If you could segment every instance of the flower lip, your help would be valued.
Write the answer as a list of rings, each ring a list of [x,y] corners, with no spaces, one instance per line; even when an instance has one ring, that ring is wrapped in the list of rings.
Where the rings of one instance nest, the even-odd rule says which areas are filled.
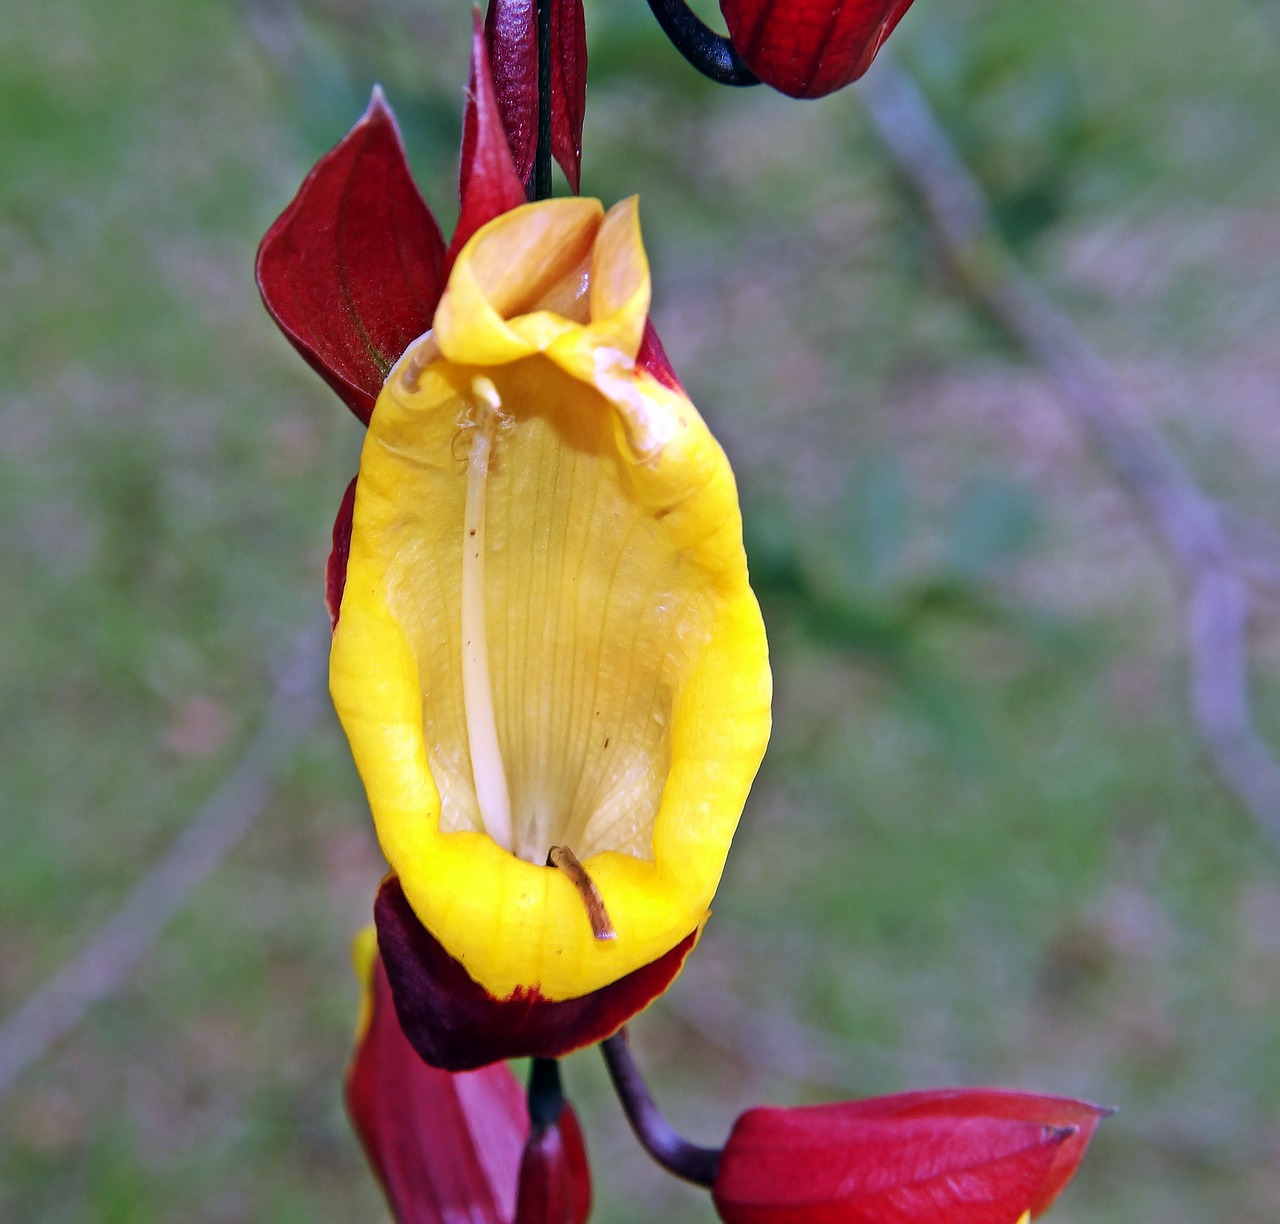
[[[503,1059],[533,1056],[556,1058],[607,1038],[671,985],[700,934],[693,930],[662,957],[583,997],[559,1001],[546,1000],[536,989],[501,999],[491,997],[419,922],[394,874],[383,881],[375,905],[376,937],[403,1033],[428,1064],[452,1071],[472,1070]]]
[[[407,351],[380,396],[360,465],[348,573],[330,670],[333,695],[367,789],[382,845],[420,919],[477,982],[498,999],[535,987],[550,1000],[583,995],[660,957],[702,922],[768,733],[769,673],[760,611],[748,586],[735,484],[723,454],[683,392],[635,365],[647,327],[649,281],[634,200],[605,213],[596,201],[561,199],[517,208],[480,229],[460,253],[422,352]],[[544,863],[551,845],[567,845],[582,862],[618,932],[616,941],[596,941],[573,882]],[[464,652],[479,640],[490,677],[469,700]],[[500,772],[509,792],[509,835],[486,783]]]

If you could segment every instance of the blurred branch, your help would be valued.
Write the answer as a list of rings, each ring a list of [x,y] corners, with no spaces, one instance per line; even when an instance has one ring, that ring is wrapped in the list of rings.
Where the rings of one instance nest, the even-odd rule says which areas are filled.
[[[263,812],[273,792],[276,775],[316,719],[321,706],[317,684],[329,638],[326,626],[300,632],[276,675],[272,695],[259,727],[235,767],[161,858],[70,963],[40,987],[0,1024],[0,1095],[83,1019],[89,1009],[121,987],[168,923],[181,909],[193,891],[213,872]]]
[[[1112,476],[1131,497],[1170,558],[1186,590],[1186,627],[1190,665],[1190,703],[1200,737],[1222,780],[1280,853],[1280,766],[1254,726],[1250,706],[1247,631],[1255,585],[1275,588],[1275,558],[1258,554],[1257,533],[1238,528],[1232,513],[1205,494],[1154,429],[1127,417],[1123,397],[1101,354],[1025,273],[1002,241],[988,200],[942,128],[912,76],[884,50],[859,89],[874,128],[898,170],[920,197],[967,294],[1042,368]]]
[[[845,1095],[856,1095],[865,1083],[903,1079],[914,1082],[953,1082],[963,1070],[942,1057],[922,1055],[915,1051],[858,1041],[817,1028],[790,1012],[753,1003],[699,975],[682,978],[678,988],[663,996],[663,1008],[710,1046],[750,1067],[799,1082],[829,1087]]]

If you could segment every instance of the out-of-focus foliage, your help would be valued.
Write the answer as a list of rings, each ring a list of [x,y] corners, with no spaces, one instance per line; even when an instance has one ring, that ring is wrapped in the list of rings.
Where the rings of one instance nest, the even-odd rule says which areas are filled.
[[[697,1139],[717,1142],[742,1107],[898,1091],[920,1083],[995,1082],[1119,1105],[1055,1221],[1268,1224],[1280,1215],[1280,865],[1206,772],[1187,724],[1176,594],[1125,505],[1084,453],[1037,374],[956,297],[919,214],[871,140],[852,91],[811,105],[702,83],[663,42],[640,0],[590,6],[592,66],[583,188],[611,200],[638,190],[655,272],[658,325],[678,370],[734,460],[748,507],[750,551],[770,620],[778,686],[775,734],[696,965],[635,1031],[670,1115]],[[274,331],[251,285],[256,239],[382,81],[403,123],[415,170],[433,202],[452,198],[470,10],[427,0],[244,0],[244,4],[56,1],[16,7],[0,24],[0,438],[0,635],[0,1012],[15,1005],[88,937],[234,762],[295,624],[324,615],[321,577],[331,515],[355,464],[361,431]],[[993,197],[1020,257],[1109,354],[1122,380],[1215,492],[1280,523],[1280,281],[1280,21],[1272,4],[1087,0],[1067,5],[919,0],[893,38]],[[382,872],[347,752],[329,723],[309,739],[268,815],[164,937],[140,974],[10,1093],[0,1124],[0,1217],[7,1221],[349,1221],[383,1210],[338,1106],[356,1001],[345,952]],[[646,1165],[589,1058],[565,1067],[601,1178],[601,1222],[710,1221],[709,1205]],[[1280,732],[1275,685],[1258,693],[1265,727]],[[1259,627],[1263,663],[1277,657],[1275,629]]]

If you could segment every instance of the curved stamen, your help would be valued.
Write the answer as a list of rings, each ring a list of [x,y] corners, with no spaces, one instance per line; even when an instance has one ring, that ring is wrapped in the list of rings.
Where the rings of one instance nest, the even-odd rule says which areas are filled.
[[[616,931],[609,917],[597,885],[568,846],[552,846],[547,857],[547,865],[556,867],[567,875],[577,890],[586,910],[594,938],[599,941],[616,939]]]

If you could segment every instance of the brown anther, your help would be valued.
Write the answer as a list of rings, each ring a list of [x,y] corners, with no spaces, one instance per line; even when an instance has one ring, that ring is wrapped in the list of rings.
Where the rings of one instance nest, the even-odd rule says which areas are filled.
[[[566,846],[552,846],[547,857],[547,865],[557,868],[566,874],[578,892],[584,906],[595,939],[600,941],[616,939],[616,931],[609,917],[597,886],[571,849]]]

